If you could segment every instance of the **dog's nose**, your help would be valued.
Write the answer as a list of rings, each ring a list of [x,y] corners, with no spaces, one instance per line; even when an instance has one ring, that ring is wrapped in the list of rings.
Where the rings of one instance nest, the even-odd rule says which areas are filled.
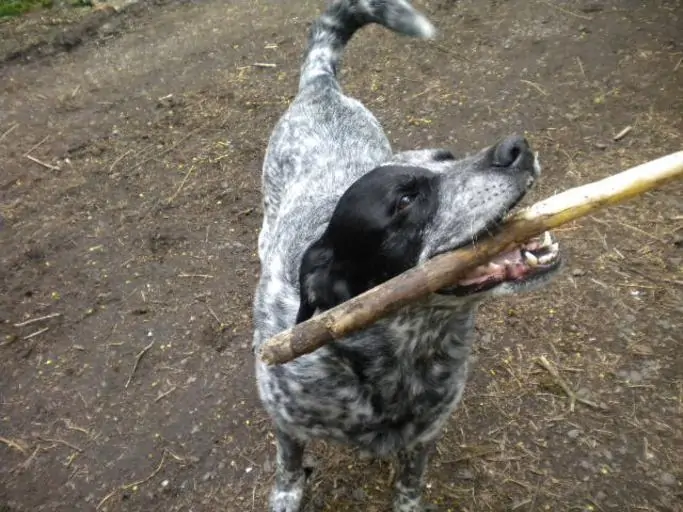
[[[524,156],[530,152],[530,147],[527,140],[523,137],[515,135],[506,138],[497,144],[493,154],[493,165],[496,167],[503,167],[507,168],[519,163]]]

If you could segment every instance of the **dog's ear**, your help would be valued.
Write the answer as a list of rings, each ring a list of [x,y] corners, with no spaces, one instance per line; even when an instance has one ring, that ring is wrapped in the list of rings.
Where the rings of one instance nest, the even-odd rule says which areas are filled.
[[[339,265],[335,260],[333,248],[328,247],[322,240],[313,244],[305,253],[302,260],[299,279],[300,289],[300,307],[297,315],[296,324],[300,323],[312,317],[316,311],[325,311],[353,297],[347,274],[343,269],[343,265]]]

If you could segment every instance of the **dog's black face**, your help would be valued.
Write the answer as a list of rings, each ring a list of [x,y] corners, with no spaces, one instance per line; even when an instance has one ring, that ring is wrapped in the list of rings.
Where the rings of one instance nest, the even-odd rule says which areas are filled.
[[[428,225],[432,222],[438,209],[440,175],[420,167],[387,165],[374,169],[354,183],[343,195],[337,204],[327,229],[321,238],[309,247],[303,257],[300,274],[301,303],[297,323],[306,320],[317,310],[328,309],[361,293],[407,270],[416,264],[424,244],[422,238]]]
[[[540,171],[537,161],[526,140],[520,137],[509,137],[471,157],[457,160],[449,151],[430,151],[425,158],[400,165],[380,166],[354,182],[338,201],[326,231],[304,254],[300,271],[300,307],[296,322],[302,322],[316,313],[333,307],[441,253],[474,243],[495,230],[504,216],[519,202],[533,185]],[[535,288],[557,271],[560,262],[559,249],[549,233],[542,237],[531,240],[521,248],[499,256],[489,263],[473,270],[458,285],[439,292],[450,297],[504,295]]]

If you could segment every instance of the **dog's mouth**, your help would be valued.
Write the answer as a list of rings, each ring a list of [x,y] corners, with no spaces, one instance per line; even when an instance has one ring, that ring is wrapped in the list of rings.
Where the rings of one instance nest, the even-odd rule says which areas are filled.
[[[523,284],[529,283],[547,275],[558,269],[561,263],[561,258],[559,246],[550,232],[546,231],[541,236],[531,239],[520,247],[506,253],[500,254],[488,263],[475,268],[454,286],[441,290],[439,294],[462,296],[488,291],[504,283]]]

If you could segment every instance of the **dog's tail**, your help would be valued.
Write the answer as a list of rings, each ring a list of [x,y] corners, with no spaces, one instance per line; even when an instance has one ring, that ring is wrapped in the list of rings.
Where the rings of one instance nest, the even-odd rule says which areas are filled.
[[[427,38],[433,37],[435,29],[428,19],[414,9],[408,0],[332,0],[327,10],[315,21],[310,29],[308,47],[301,73],[300,89],[322,76],[336,77],[337,68],[344,48],[355,32],[366,24],[377,23],[402,34],[414,37]]]

